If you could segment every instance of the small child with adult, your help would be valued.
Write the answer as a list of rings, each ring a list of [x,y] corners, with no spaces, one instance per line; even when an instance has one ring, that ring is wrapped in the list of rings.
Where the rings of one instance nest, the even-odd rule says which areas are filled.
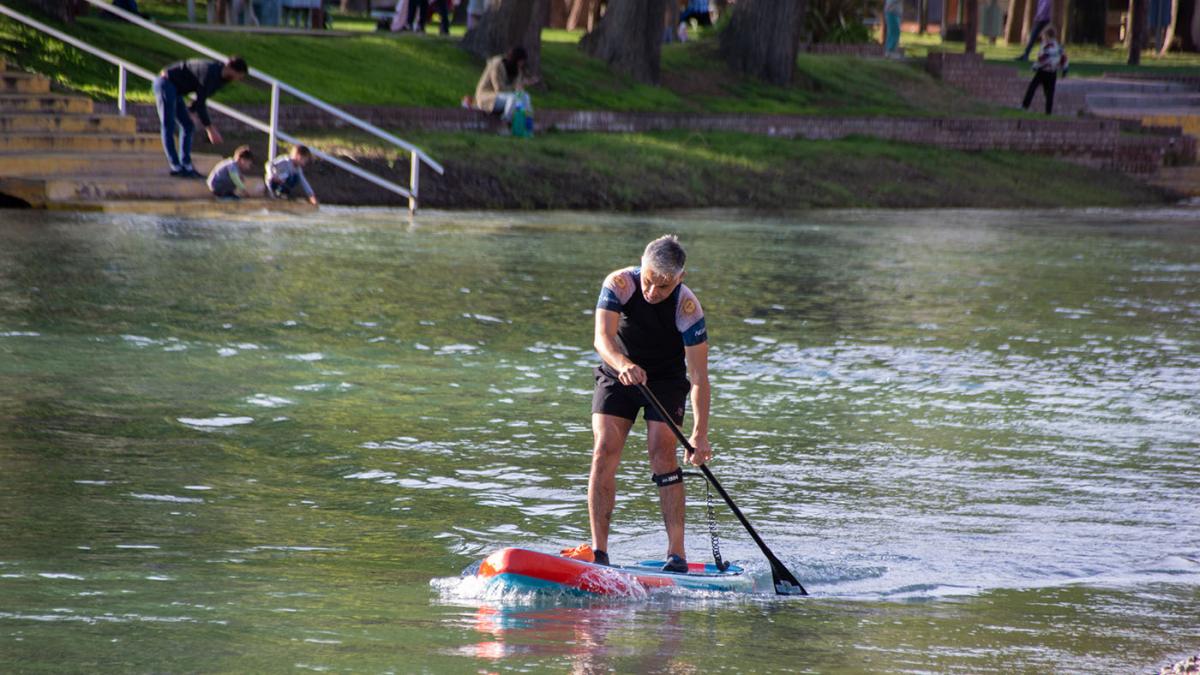
[[[238,199],[249,196],[249,192],[244,177],[253,168],[254,155],[249,146],[244,145],[238,147],[230,158],[226,158],[217,164],[210,173],[207,179],[207,185],[214,196],[220,199]]]
[[[297,196],[297,188],[302,190],[307,200],[314,206],[318,205],[318,201],[304,174],[304,170],[312,161],[313,155],[306,145],[295,145],[288,155],[280,155],[265,165],[265,182],[269,195],[278,198],[293,198]]]
[[[1068,68],[1068,57],[1056,39],[1057,35],[1054,26],[1047,26],[1042,33],[1042,46],[1036,62],[1033,64],[1034,76],[1028,87],[1023,100],[1022,107],[1028,111],[1038,86],[1042,86],[1045,100],[1045,113],[1049,116],[1052,112],[1054,95],[1058,74],[1061,70],[1065,78]]]

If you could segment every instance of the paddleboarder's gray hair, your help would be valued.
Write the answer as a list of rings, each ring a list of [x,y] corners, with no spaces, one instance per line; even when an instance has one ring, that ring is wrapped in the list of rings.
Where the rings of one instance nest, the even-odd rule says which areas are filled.
[[[686,260],[686,254],[676,235],[665,235],[648,243],[642,256],[643,266],[650,266],[660,273],[676,276],[683,272]]]

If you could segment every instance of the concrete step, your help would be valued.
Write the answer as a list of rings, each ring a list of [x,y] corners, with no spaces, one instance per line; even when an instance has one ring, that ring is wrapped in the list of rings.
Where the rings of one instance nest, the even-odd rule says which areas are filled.
[[[1094,110],[1111,109],[1121,109],[1128,110],[1135,109],[1151,111],[1160,109],[1189,108],[1195,108],[1200,112],[1200,93],[1187,93],[1179,92],[1152,95],[1146,94],[1126,94],[1110,93],[1088,94],[1087,99],[1088,107]]]
[[[213,199],[204,181],[200,179],[184,179],[167,176],[156,177],[111,175],[105,176],[81,175],[44,178],[0,178],[0,193],[19,198],[35,207],[43,207],[56,202],[72,201],[76,202],[135,199],[149,199],[168,200]]]
[[[161,141],[159,136],[147,134],[101,134],[30,132],[15,132],[0,135],[0,151],[39,150],[54,151],[103,152],[147,152],[161,149]]]
[[[38,94],[50,92],[50,82],[46,77],[25,73],[9,71],[0,73],[0,92],[13,93]]]
[[[11,112],[35,112],[49,114],[91,114],[94,110],[92,99],[77,96],[24,94],[10,94],[0,93],[0,114]]]
[[[1182,83],[1162,81],[1109,78],[1069,78],[1058,79],[1057,87],[1065,90],[1080,91],[1089,94],[1101,94],[1105,93],[1124,94],[1158,94],[1181,93],[1196,93],[1194,89]]]
[[[1152,184],[1167,188],[1191,197],[1200,197],[1200,166],[1185,166],[1181,167],[1164,167],[1150,180]]]
[[[258,198],[253,198],[238,200],[217,200],[209,197],[204,199],[190,200],[138,200],[134,201],[116,200],[73,202],[68,201],[47,204],[45,208],[81,211],[95,211],[200,217],[212,216],[217,217],[230,214],[261,214],[266,212],[275,213],[306,214],[320,210],[303,200],[273,200]]]
[[[131,116],[82,114],[70,114],[48,115],[44,113],[24,112],[20,113],[0,113],[0,133],[40,131],[74,133],[120,133],[131,134],[136,133],[136,119]]]
[[[161,177],[169,171],[164,152],[160,151],[135,153],[17,151],[13,152],[0,152],[0,177],[46,177],[113,173]],[[213,154],[193,154],[192,158],[196,170],[206,175],[222,158]]]

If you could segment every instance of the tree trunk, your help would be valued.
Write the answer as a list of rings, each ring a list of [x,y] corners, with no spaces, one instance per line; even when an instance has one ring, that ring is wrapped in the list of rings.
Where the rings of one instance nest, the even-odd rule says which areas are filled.
[[[504,53],[514,47],[522,46],[528,54],[524,72],[531,77],[540,77],[540,59],[541,31],[549,15],[549,0],[489,0],[482,18],[464,37],[460,44],[467,51],[485,60]]]
[[[72,22],[77,14],[77,10],[76,3],[71,0],[37,0],[36,5],[41,11],[63,22]]]
[[[340,5],[340,11],[344,13],[368,13],[370,10],[370,5],[369,0],[341,0]]]
[[[1010,45],[1016,44],[1020,42],[1021,32],[1024,16],[1025,0],[1010,0],[1005,29],[1004,34],[1006,43]]]
[[[793,78],[801,35],[807,8],[807,0],[740,0],[732,9],[731,20],[720,36],[720,52],[725,61],[737,72],[760,78],[777,85],[790,84]]]
[[[979,13],[978,0],[964,0],[964,49],[965,53],[971,54],[976,52],[978,31],[979,27]]]
[[[595,27],[599,12],[599,0],[572,0],[566,26],[567,30],[574,30],[582,28],[587,32],[591,32]]]
[[[579,46],[588,55],[603,60],[615,71],[627,75],[640,82],[657,84],[660,74],[660,57],[663,34],[662,27],[666,0],[610,0],[605,14],[595,29],[582,38]]]
[[[1128,65],[1136,66],[1140,65],[1141,53],[1145,40],[1147,17],[1147,0],[1130,0],[1129,37],[1129,48]]]
[[[1022,46],[1028,44],[1032,38],[1037,38],[1031,35],[1033,24],[1033,18],[1036,13],[1036,6],[1037,0],[1025,0],[1025,5],[1022,25],[1021,42]]]
[[[1190,50],[1195,51],[1200,49],[1200,0],[1196,0],[1195,4],[1188,7],[1190,14],[1190,21],[1185,21],[1190,27],[1185,33],[1184,48]]]
[[[1165,56],[1168,52],[1174,40],[1179,16],[1180,6],[1179,0],[1172,0],[1171,5],[1170,22],[1165,34],[1163,42],[1159,54],[1161,56]]]
[[[1068,37],[1068,0],[1056,0],[1052,3],[1051,24],[1057,28],[1058,32],[1058,42],[1061,44],[1066,44]]]
[[[918,0],[918,34],[923,36],[927,34],[929,22],[929,0]]]

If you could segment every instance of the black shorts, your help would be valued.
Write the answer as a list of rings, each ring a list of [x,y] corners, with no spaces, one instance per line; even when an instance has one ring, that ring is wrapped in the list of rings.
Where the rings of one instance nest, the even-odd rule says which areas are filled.
[[[600,367],[594,369],[595,385],[591,412],[595,414],[605,414],[636,421],[640,409],[644,408],[646,421],[664,421],[636,386],[624,385],[604,372]],[[652,381],[647,384],[652,392],[672,417],[677,425],[683,425],[685,406],[691,387],[686,377],[673,379]]]

